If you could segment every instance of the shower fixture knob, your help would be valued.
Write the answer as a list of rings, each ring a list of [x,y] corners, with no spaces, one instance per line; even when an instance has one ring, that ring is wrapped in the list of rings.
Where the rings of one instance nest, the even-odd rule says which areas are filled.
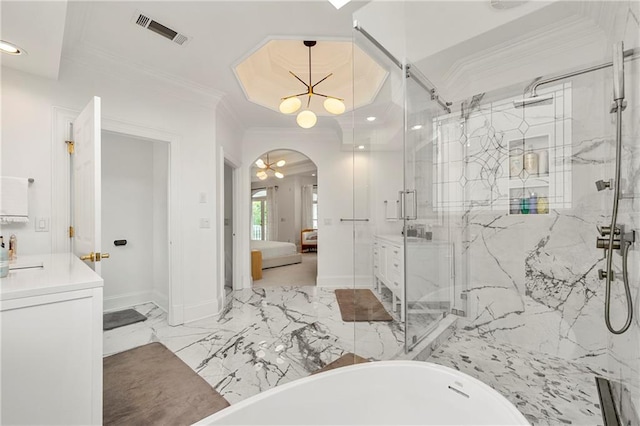
[[[601,280],[605,280],[607,277],[607,273],[605,270],[599,269],[598,272],[598,278]],[[611,273],[611,277],[613,281],[614,276],[614,272],[612,270]]]
[[[601,180],[596,181],[595,183],[598,191],[601,191],[608,188],[611,189],[613,189],[613,179],[611,179],[607,181]]]
[[[609,235],[610,235],[611,231],[611,227],[610,226],[606,226],[596,225],[597,229],[599,233],[602,237]],[[618,227],[616,227],[614,234],[616,235],[620,235],[622,230]]]
[[[609,238],[597,238],[596,248],[608,250],[609,246]],[[613,249],[618,251],[621,247],[621,243],[619,239],[614,239],[613,244]]]

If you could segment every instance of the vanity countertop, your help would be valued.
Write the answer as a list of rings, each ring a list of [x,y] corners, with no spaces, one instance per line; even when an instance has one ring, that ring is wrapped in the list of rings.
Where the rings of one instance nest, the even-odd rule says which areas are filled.
[[[423,238],[413,237],[407,237],[407,243],[412,246],[425,245],[433,246],[436,245],[447,245],[451,244],[445,241],[428,240]],[[404,236],[400,235],[392,234],[376,234],[374,238],[385,240],[393,244],[400,245],[404,245]]]
[[[94,288],[103,286],[103,279],[81,260],[71,253],[22,256],[10,263],[10,271],[8,276],[0,279],[0,300],[4,301],[21,298]]]

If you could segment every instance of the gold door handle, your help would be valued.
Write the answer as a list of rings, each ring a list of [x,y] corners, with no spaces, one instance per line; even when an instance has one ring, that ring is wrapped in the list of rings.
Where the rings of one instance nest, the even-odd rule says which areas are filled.
[[[108,253],[97,253],[91,252],[90,254],[86,255],[80,257],[81,260],[85,261],[98,262],[102,259],[110,258],[110,254]]]
[[[88,261],[95,262],[96,256],[97,255],[93,252],[89,253],[91,254],[85,255],[80,257],[80,259],[84,261]]]

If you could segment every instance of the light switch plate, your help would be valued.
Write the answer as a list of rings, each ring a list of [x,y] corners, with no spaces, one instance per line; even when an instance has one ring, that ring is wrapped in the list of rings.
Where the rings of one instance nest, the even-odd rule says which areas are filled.
[[[35,223],[35,232],[49,232],[49,218],[47,217],[36,217],[34,221]]]
[[[210,219],[208,218],[200,218],[200,228],[201,228],[205,229],[210,228]]]
[[[207,193],[205,192],[200,192],[199,195],[199,203],[207,203]]]

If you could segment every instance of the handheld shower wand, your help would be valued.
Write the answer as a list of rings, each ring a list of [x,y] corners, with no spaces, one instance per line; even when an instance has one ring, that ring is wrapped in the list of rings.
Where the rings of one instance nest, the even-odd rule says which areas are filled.
[[[635,239],[633,230],[629,236],[624,236],[617,226],[618,207],[620,195],[622,140],[622,113],[626,106],[624,99],[624,63],[623,42],[614,44],[613,67],[613,95],[614,103],[611,108],[611,112],[616,114],[616,147],[615,176],[613,180],[614,191],[613,202],[613,208],[610,226],[606,230],[604,226],[598,230],[603,237],[608,236],[608,244],[604,247],[606,251],[606,271],[599,270],[599,277],[606,280],[605,309],[605,322],[609,331],[614,334],[622,334],[630,327],[633,314],[633,309],[627,269],[628,252]],[[617,330],[612,327],[610,315],[611,293],[611,284],[614,279],[613,266],[613,258],[614,246],[618,247],[621,251],[623,259],[623,279],[627,308],[627,318],[623,327]],[[611,186],[611,180],[608,186],[605,182],[596,183],[598,190]]]

